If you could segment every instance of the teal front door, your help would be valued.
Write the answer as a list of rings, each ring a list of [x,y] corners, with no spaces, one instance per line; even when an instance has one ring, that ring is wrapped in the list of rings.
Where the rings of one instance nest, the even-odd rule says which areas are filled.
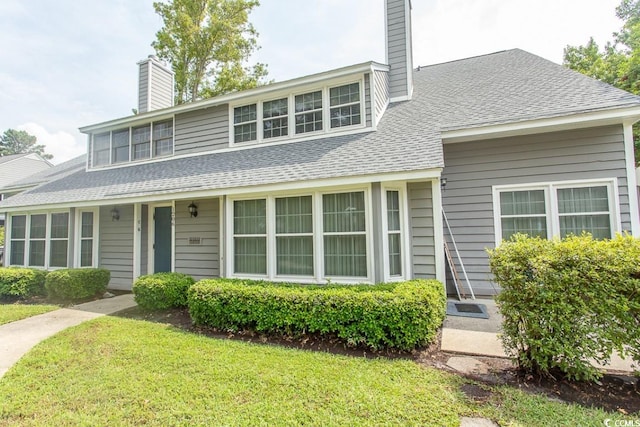
[[[172,245],[171,238],[171,219],[172,207],[156,207],[154,211],[154,220],[155,228],[154,235],[154,244],[153,248],[154,252],[154,273],[165,272],[171,272],[171,249]]]

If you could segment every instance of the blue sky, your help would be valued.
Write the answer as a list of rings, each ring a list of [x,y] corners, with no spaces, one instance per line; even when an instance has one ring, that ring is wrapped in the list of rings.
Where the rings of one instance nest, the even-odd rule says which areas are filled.
[[[58,163],[86,151],[86,137],[78,132],[79,127],[129,115],[137,103],[137,62],[154,52],[150,45],[162,23],[153,10],[152,0],[1,0],[0,8],[0,132],[10,128],[24,129],[37,136]],[[622,26],[615,16],[616,0],[413,0],[413,23],[414,65],[428,65],[518,47],[560,64],[565,45],[585,44],[591,35],[601,44],[612,39],[611,34]],[[261,48],[254,56],[254,60],[268,64],[270,78],[279,81],[370,60],[384,62],[383,0],[262,0],[262,4],[251,14],[251,20],[258,31]]]

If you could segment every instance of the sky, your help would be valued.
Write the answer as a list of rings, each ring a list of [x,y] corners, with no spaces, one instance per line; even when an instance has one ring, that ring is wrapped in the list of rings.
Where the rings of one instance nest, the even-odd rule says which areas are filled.
[[[163,23],[153,10],[153,0],[1,0],[0,5],[0,133],[10,128],[24,130],[35,136],[54,157],[52,163],[59,163],[86,152],[86,136],[77,131],[80,127],[131,115],[131,109],[137,107],[137,62],[154,53],[151,44]],[[583,45],[592,37],[601,45],[612,40],[612,33],[620,29],[622,23],[614,16],[618,0],[412,0],[413,46],[413,66],[428,65],[515,48],[520,48],[557,63],[562,63],[563,49],[568,45]],[[383,0],[262,0],[262,4],[251,13],[250,20],[259,33],[259,49],[249,61],[267,63],[270,80],[280,81],[367,61],[385,62]]]

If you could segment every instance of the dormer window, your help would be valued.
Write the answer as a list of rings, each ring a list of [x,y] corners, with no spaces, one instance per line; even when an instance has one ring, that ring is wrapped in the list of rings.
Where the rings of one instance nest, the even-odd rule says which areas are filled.
[[[111,136],[109,132],[93,135],[93,166],[99,166],[108,165],[110,162],[110,138]]]
[[[122,130],[112,132],[112,158],[111,162],[114,164],[116,163],[127,162],[129,161],[129,128]]]
[[[163,122],[153,123],[153,135],[154,157],[166,156],[173,154],[173,120],[169,120]]]
[[[272,100],[254,102],[250,104],[235,106],[231,106],[231,114],[233,139],[231,144],[263,142],[273,139],[281,140],[297,136],[314,133],[319,134],[335,131],[343,131],[350,127],[362,127],[363,119],[361,113],[363,111],[362,80],[336,86],[327,86],[310,91],[298,93]],[[294,114],[289,114],[292,109]]]
[[[150,158],[151,154],[150,146],[151,134],[151,125],[147,125],[143,126],[132,128],[132,160],[141,160]]]

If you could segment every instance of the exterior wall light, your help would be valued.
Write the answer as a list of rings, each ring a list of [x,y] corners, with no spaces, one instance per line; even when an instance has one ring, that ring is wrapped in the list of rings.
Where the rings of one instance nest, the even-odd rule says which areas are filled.
[[[193,202],[188,206],[188,210],[192,218],[198,216],[197,205],[196,206]]]
[[[119,221],[120,217],[120,214],[117,208],[115,206],[110,212],[112,220],[113,221]]]
[[[441,190],[442,189],[444,189],[446,187],[447,183],[447,178],[444,178],[444,177],[440,179]]]

